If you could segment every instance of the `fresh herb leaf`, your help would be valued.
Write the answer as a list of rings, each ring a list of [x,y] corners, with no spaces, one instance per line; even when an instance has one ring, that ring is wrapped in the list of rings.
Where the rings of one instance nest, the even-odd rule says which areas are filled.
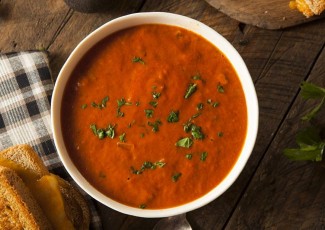
[[[173,182],[177,182],[182,175],[182,173],[176,173],[172,175],[172,180]]]
[[[186,154],[185,157],[190,160],[192,159],[192,154]]]
[[[92,107],[102,109],[106,107],[106,104],[109,99],[109,98],[107,95],[106,98],[105,96],[99,104],[98,104],[94,102],[91,103],[91,105]]]
[[[195,75],[191,77],[193,78],[191,79],[196,80],[201,80],[201,76],[198,74]]]
[[[212,102],[212,107],[214,107],[214,108],[219,106],[219,102],[214,102],[213,104]]]
[[[157,167],[161,168],[165,166],[166,163],[161,161],[155,162],[154,163],[149,161],[145,161],[142,165],[139,170],[138,170],[133,167],[131,167],[131,169],[132,173],[138,175],[142,174],[145,170],[149,170],[149,169],[153,170],[157,168]]]
[[[139,207],[141,209],[145,209],[147,207],[146,204],[140,204]]]
[[[174,123],[179,121],[179,111],[171,111],[167,119],[168,122],[170,123]]]
[[[190,83],[186,91],[184,98],[187,99],[197,90],[197,84],[193,83]]]
[[[200,158],[201,161],[205,161],[208,155],[208,153],[206,152],[202,152]]]
[[[218,137],[223,137],[224,133],[223,135],[223,132],[219,132],[217,133]]]
[[[97,129],[97,128],[95,124],[91,124],[90,127],[95,136],[96,136],[100,139],[102,139],[106,137],[110,137],[112,139],[114,138],[114,134],[115,134],[114,130],[115,124],[114,126],[110,125],[109,125],[107,129],[102,129],[104,128]]]
[[[156,120],[155,122],[148,122],[148,125],[152,127],[152,131],[154,132],[158,132],[159,130],[159,126],[162,124],[160,120]]]
[[[202,114],[201,113],[198,113],[194,114],[191,118],[193,119],[198,117]]]
[[[153,94],[152,95],[154,99],[158,99],[161,95],[161,93],[155,91],[151,93]]]
[[[154,111],[151,109],[145,109],[144,111],[146,115],[147,118],[152,118],[153,116]]]
[[[219,84],[218,86],[217,84],[217,89],[219,93],[224,93],[225,91],[224,92],[224,87],[223,86]]]
[[[191,133],[194,139],[198,139],[202,140],[204,137],[204,135],[201,130],[201,127],[197,126],[193,124],[192,123],[191,129]]]
[[[115,129],[114,131],[115,125],[113,126],[111,125],[110,124],[105,132],[106,136],[112,139],[114,138],[115,134]]]
[[[306,120],[308,121],[315,117],[316,115],[321,109],[325,103],[325,88],[320,87],[314,84],[307,82],[302,82],[301,87],[301,96],[305,99],[321,99],[320,103],[317,105],[312,109],[304,116],[303,115],[302,120]]]
[[[285,148],[284,153],[290,160],[304,161],[308,160],[313,161],[321,161],[322,159],[323,154],[325,146],[325,141],[321,139],[319,132],[315,127],[308,127],[297,134],[296,139],[296,143],[298,144],[299,148],[293,149],[286,149]]]
[[[123,98],[122,98],[118,100],[117,101],[118,108],[117,111],[117,116],[119,117],[123,117],[124,115],[125,114],[121,111],[121,107],[125,105],[129,106],[133,104],[130,102],[125,102],[127,101]]]
[[[139,57],[137,57],[135,56],[132,60],[133,63],[140,63],[144,65],[145,63],[143,59]]]
[[[193,140],[191,138],[187,137],[181,139],[176,142],[176,146],[180,147],[189,148],[192,146],[193,142]]]
[[[187,134],[191,129],[191,127],[193,123],[192,124],[189,120],[187,123],[183,124],[184,128],[184,130]]]
[[[197,110],[202,110],[204,106],[204,104],[203,103],[199,103],[198,105],[197,103]]]
[[[126,137],[126,133],[124,133],[119,136],[119,140],[122,142],[126,142],[125,135]]]
[[[80,107],[83,109],[87,108],[87,104],[84,104]]]
[[[149,104],[155,108],[157,107],[158,103],[157,101],[150,101]]]
[[[137,106],[141,105],[140,104],[140,102],[138,101],[134,104]]]

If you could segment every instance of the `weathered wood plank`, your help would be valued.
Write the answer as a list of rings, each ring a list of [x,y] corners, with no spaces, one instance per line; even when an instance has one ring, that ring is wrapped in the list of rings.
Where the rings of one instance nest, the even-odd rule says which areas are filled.
[[[44,0],[40,1],[36,4],[32,1],[16,0],[18,1],[5,0],[0,1],[0,25],[1,31],[0,48],[0,52],[9,52],[27,50],[43,49],[47,47],[47,45],[52,39],[69,9],[62,1],[56,1]]]
[[[71,52],[77,45],[80,41],[93,31],[110,20],[120,16],[132,13],[137,12],[138,8],[142,5],[143,0],[138,0],[132,1],[122,0],[117,2],[113,1],[110,9],[105,12],[89,14],[71,11],[69,16],[67,20],[63,22],[62,29],[58,35],[57,33],[55,40],[49,44],[50,58],[50,63],[52,68],[53,76],[55,80],[59,72],[59,71]]]
[[[287,159],[283,154],[283,149],[290,147],[296,147],[294,142],[297,131],[308,124],[303,123],[300,119],[311,107],[315,102],[304,101],[298,96],[285,120],[265,156],[248,188],[228,224],[226,229],[276,229],[324,229],[325,225],[325,182],[324,178],[325,172],[325,167],[319,163],[303,162],[293,162]],[[325,48],[322,52],[307,81],[323,86],[325,86]],[[318,121],[319,127],[325,128],[325,111],[318,115]]]

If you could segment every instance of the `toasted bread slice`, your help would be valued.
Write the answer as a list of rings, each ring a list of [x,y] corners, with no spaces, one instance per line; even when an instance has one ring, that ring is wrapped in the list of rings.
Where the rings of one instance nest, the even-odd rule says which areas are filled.
[[[4,167],[0,166],[0,225],[1,229],[24,229],[28,230],[37,229],[52,229],[52,228],[40,207],[20,177],[16,174],[14,170]]]
[[[6,149],[0,152],[0,165],[12,168],[13,169],[17,172],[19,176],[25,175],[28,170],[29,174],[33,175],[39,178],[50,173],[40,158],[35,152],[31,146],[29,145],[23,144],[21,145],[17,145]]]
[[[59,177],[50,173],[44,165],[42,161],[30,145],[19,145],[7,149],[0,152],[0,165],[11,169],[15,171],[27,189],[29,189],[31,196],[33,195],[43,214],[54,229],[88,229],[90,221],[90,214],[88,206],[82,195],[71,184]],[[2,223],[0,220],[0,229],[2,229]],[[15,213],[18,209],[12,213]]]
[[[325,9],[325,0],[291,0],[289,4],[290,8],[295,9],[297,9],[304,14],[307,18],[312,16],[315,15],[320,15]]]

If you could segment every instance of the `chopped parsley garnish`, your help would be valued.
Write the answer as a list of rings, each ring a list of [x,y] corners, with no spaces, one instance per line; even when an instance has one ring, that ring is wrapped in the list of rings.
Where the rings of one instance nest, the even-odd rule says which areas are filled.
[[[171,111],[167,119],[168,122],[170,123],[174,123],[179,121],[179,111]]]
[[[98,129],[97,128],[95,124],[91,124],[90,127],[95,136],[96,136],[100,139],[102,139],[106,137],[108,137],[112,139],[113,139],[115,135],[115,130],[114,132],[115,125],[107,125],[109,126],[105,129],[102,128]]]
[[[150,101],[149,104],[155,108],[157,107],[158,103],[157,101]]]
[[[92,107],[102,109],[106,107],[106,104],[109,99],[109,97],[107,96],[103,98],[101,102],[97,104],[98,103],[92,102],[91,105]]]
[[[205,161],[208,155],[208,153],[206,152],[202,152],[201,155],[200,159],[201,161]]]
[[[152,118],[153,116],[154,111],[151,109],[145,109],[144,111],[146,115],[147,118]]]
[[[153,170],[157,168],[157,167],[161,168],[165,166],[166,163],[161,161],[155,162],[145,161],[147,162],[144,162],[139,170],[138,170],[133,167],[131,167],[131,170],[133,174],[139,175],[143,173],[144,171],[149,169]]]
[[[195,75],[191,77],[193,78],[191,79],[196,80],[201,80],[201,76],[198,74]]]
[[[145,134],[143,133],[141,133],[140,136],[142,138],[144,138]]]
[[[124,134],[119,135],[119,140],[122,142],[126,142],[125,135],[126,137],[126,133],[122,133]]]
[[[140,204],[139,207],[141,209],[145,209],[146,208],[146,204]]]
[[[80,107],[83,109],[87,108],[87,104],[84,104]]]
[[[197,90],[197,84],[193,83],[190,83],[186,91],[184,98],[187,99]]]
[[[177,182],[182,175],[182,173],[176,173],[172,175],[172,180],[173,182]]]
[[[159,126],[163,123],[159,120],[154,121],[156,122],[148,122],[148,125],[152,127],[152,131],[154,132],[158,132],[159,130]]]
[[[126,105],[130,106],[128,105],[132,105],[132,103],[130,102],[125,102],[127,101],[123,98],[122,98],[118,100],[117,101],[118,108],[117,111],[117,116],[119,117],[123,117],[124,115],[124,113],[120,110],[122,106]]]
[[[140,104],[140,102],[138,101],[134,104],[137,106],[141,105]]]
[[[202,114],[201,113],[198,113],[194,114],[191,118],[193,119],[198,117]]]
[[[186,154],[185,157],[190,160],[192,159],[192,154]]]
[[[176,146],[180,147],[189,148],[192,146],[193,142],[193,140],[191,138],[187,137],[181,139],[176,142]]]
[[[152,95],[154,99],[158,99],[161,95],[161,93],[155,91],[151,93],[153,94]]]
[[[198,139],[202,140],[204,137],[204,135],[201,130],[201,127],[197,126],[193,124],[191,126],[191,133],[194,139]]]
[[[223,135],[223,132],[218,132],[217,136],[218,134],[218,137],[223,137],[224,133]]]
[[[184,128],[184,130],[187,134],[191,129],[191,127],[193,123],[192,124],[189,120],[187,123],[183,124]]]
[[[218,92],[220,93],[224,93],[225,91],[224,92],[224,87],[223,86],[219,84],[217,87]]]
[[[197,103],[197,110],[202,110],[204,106],[204,104],[203,103],[199,103],[198,105]]]
[[[138,63],[145,64],[144,60],[142,58],[138,57],[134,57],[132,60],[133,63]]]

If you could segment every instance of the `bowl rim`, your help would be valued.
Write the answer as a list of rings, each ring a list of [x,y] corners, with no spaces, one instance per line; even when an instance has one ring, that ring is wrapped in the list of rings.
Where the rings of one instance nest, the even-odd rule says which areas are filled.
[[[226,191],[235,181],[241,173],[253,150],[257,136],[259,117],[258,101],[253,82],[246,65],[237,50],[223,37],[216,31],[204,24],[194,19],[184,16],[176,14],[163,12],[146,12],[142,13],[135,13],[120,17],[109,21],[92,32],[81,41],[71,53],[59,73],[53,91],[51,107],[51,122],[54,141],[59,157],[65,168],[76,183],[87,193],[96,200],[109,207],[122,213],[139,217],[154,218],[172,216],[188,212],[204,206],[214,200]],[[142,209],[128,206],[118,202],[106,196],[94,187],[83,177],[70,158],[64,145],[61,129],[61,102],[65,86],[69,76],[76,65],[89,49],[104,38],[117,31],[141,24],[163,24],[181,27],[191,31],[203,37],[219,49],[228,59],[232,64],[238,76],[244,91],[247,109],[247,131],[245,141],[240,154],[237,160],[228,175],[213,189],[201,197],[188,203],[170,208],[158,209]]]

